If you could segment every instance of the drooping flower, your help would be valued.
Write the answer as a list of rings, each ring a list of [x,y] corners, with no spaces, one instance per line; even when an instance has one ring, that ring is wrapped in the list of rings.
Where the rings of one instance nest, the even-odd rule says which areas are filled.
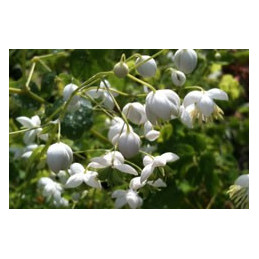
[[[234,185],[230,186],[230,187],[227,193],[228,193],[231,200],[233,200],[234,203],[237,208],[243,208],[241,209],[248,208],[249,208],[249,175],[247,174],[245,174],[238,177],[235,182]]]
[[[146,78],[154,76],[156,72],[157,68],[157,67],[156,63],[154,59],[151,59],[149,60],[138,67],[137,68],[138,73],[143,77]],[[136,65],[137,65],[142,62],[150,58],[150,56],[146,55],[144,55],[136,59]]]
[[[94,171],[87,170],[79,163],[74,163],[70,166],[70,170],[68,170],[70,176],[67,181],[65,187],[68,188],[75,188],[81,185],[83,182],[89,186],[95,188],[100,189],[102,188],[101,184],[99,180],[97,180],[98,173]]]
[[[50,168],[53,172],[57,173],[61,170],[65,170],[68,169],[71,164],[73,160],[73,153],[70,147],[67,145],[61,142],[53,144],[48,148],[47,153],[47,163]]]
[[[167,163],[172,162],[173,162],[179,159],[179,158],[176,154],[169,152],[168,152],[158,156],[154,157],[150,156],[145,156],[143,160],[144,168],[141,173],[141,183],[147,180],[152,174],[155,168],[160,167],[164,167]]]
[[[86,94],[90,95],[92,98],[96,99],[100,99],[102,100],[102,104],[109,109],[113,109],[115,104],[114,103],[113,99],[111,96],[111,95],[115,97],[118,95],[116,92],[112,91],[113,89],[107,79],[103,81],[101,81],[100,84],[99,89],[95,90],[96,89],[86,91]],[[108,92],[107,89],[108,87],[111,91]]]
[[[129,158],[130,158],[136,155],[139,151],[141,145],[141,141],[139,136],[131,130],[128,130],[128,129],[118,136],[118,140],[117,141],[115,140],[118,144],[118,148],[121,153],[122,153],[124,157]]]
[[[169,120],[173,117],[177,117],[179,112],[180,100],[179,96],[173,91],[168,89],[163,89],[165,90],[158,90],[155,92],[151,92],[147,95],[146,100],[146,105],[145,107],[147,119],[154,125],[158,123],[160,119],[161,120]]]
[[[22,124],[25,128],[30,129],[29,131],[25,132],[23,140],[26,145],[32,144],[35,140],[36,136],[45,141],[47,140],[48,136],[47,134],[40,134],[40,133],[42,130],[41,125],[41,121],[39,117],[37,115],[30,118],[23,116],[16,118],[17,121]],[[37,129],[32,129],[34,128],[36,128]]]
[[[171,78],[174,85],[177,86],[183,86],[186,80],[186,77],[184,73],[180,71],[174,70],[173,70],[171,74]]]
[[[143,202],[142,198],[137,194],[137,192],[131,189],[127,190],[117,190],[112,193],[112,198],[115,198],[115,208],[121,208],[125,205],[128,204],[131,209],[135,209],[141,207],[141,206]]]
[[[97,157],[90,160],[93,161],[87,165],[89,166],[86,167],[95,168],[105,168],[110,167],[118,170],[121,172],[134,175],[138,175],[137,171],[131,166],[124,163],[124,158],[122,154],[120,152],[116,151],[112,151],[101,157]]]
[[[174,56],[174,62],[176,66],[178,69],[186,74],[193,72],[197,65],[197,53],[192,49],[180,49],[178,50],[177,50]]]
[[[113,145],[115,145],[115,143],[117,140],[120,134],[123,134],[121,133],[127,130],[127,128],[126,123],[119,117],[114,117],[111,122],[110,125],[111,123],[108,133],[108,138]],[[133,130],[131,126],[129,125],[130,130]]]
[[[140,125],[146,122],[147,120],[145,111],[145,107],[141,103],[135,102],[133,103],[129,103],[125,105],[122,111],[125,115],[131,122],[135,124]]]
[[[65,86],[63,92],[63,97],[64,101],[68,101],[71,95],[78,87],[77,85],[71,83]],[[76,95],[74,95],[68,106],[68,110],[77,110],[80,106],[80,96]]]
[[[228,97],[227,93],[219,89],[214,88],[207,91],[197,91],[197,90],[189,92],[185,97],[183,101],[183,104],[190,114],[193,120],[198,119],[200,123],[201,122],[203,121],[207,121],[213,118],[219,119],[223,119],[222,118],[223,111],[215,104],[214,100],[222,100],[227,101]]]

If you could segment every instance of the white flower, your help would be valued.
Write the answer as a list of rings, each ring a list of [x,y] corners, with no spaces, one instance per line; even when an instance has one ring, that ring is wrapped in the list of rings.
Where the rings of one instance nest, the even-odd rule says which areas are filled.
[[[138,196],[137,192],[131,189],[130,189],[126,191],[124,190],[117,190],[112,193],[112,198],[116,198],[115,203],[115,208],[120,208],[127,204],[129,205],[131,209],[135,209],[141,207],[142,203],[143,203],[142,198]]]
[[[24,152],[21,157],[23,158],[27,158],[26,159],[30,157],[33,152],[33,150],[37,148],[39,146],[36,144],[31,144],[27,146],[26,147],[24,150]]]
[[[68,200],[64,199],[66,198],[61,197],[61,195],[63,191],[61,184],[54,181],[50,178],[46,177],[42,177],[38,182],[38,186],[43,190],[43,196],[49,199],[53,198],[53,204],[57,207],[62,207],[60,206],[67,207],[68,205]]]
[[[176,66],[178,69],[186,74],[188,74],[190,73],[196,68],[197,64],[197,53],[192,49],[180,49],[178,50],[177,50],[174,56],[174,62]]]
[[[146,100],[146,107],[145,105],[147,119],[153,124],[157,124],[160,120],[169,120],[174,117],[176,116],[177,117],[179,112],[180,100],[179,96],[173,91],[168,89],[164,89],[166,90],[158,90],[155,92],[151,92],[147,95]]]
[[[43,189],[43,196],[50,199],[52,196],[55,200],[59,200],[61,198],[61,194],[63,190],[62,185],[58,183],[47,177],[42,177],[38,182],[38,186]]]
[[[112,151],[101,157],[97,157],[90,160],[93,161],[87,165],[89,166],[86,167],[97,168],[105,168],[109,167],[114,168],[124,173],[135,175],[138,175],[137,171],[132,167],[130,165],[124,164],[124,158],[122,154],[120,152],[116,151]]]
[[[114,117],[111,122],[111,125],[108,132],[108,138],[113,145],[115,145],[118,138],[122,132],[126,131],[127,129],[127,127],[124,121],[119,117]],[[131,126],[129,124],[129,129],[132,130],[133,130]]]
[[[64,101],[68,101],[71,95],[78,87],[77,85],[71,83],[71,84],[66,85],[64,88],[63,93],[63,97]],[[80,106],[80,96],[76,95],[74,95],[68,106],[68,109],[71,110],[75,110],[79,108]]]
[[[83,183],[83,182],[89,186],[94,188],[101,189],[101,184],[99,180],[97,180],[98,173],[93,171],[86,170],[81,164],[77,163],[73,163],[70,167],[70,170],[68,170],[70,176],[67,181],[65,187],[68,188],[73,188],[77,187]]]
[[[141,188],[147,184],[154,187],[158,188],[162,187],[166,187],[167,186],[165,182],[161,179],[160,178],[154,181],[148,181],[144,180],[146,181],[141,182],[141,177],[135,177],[131,179],[130,184],[131,185],[129,185],[132,190],[137,190]]]
[[[182,105],[181,105],[179,109],[179,116],[178,116],[181,122],[186,126],[190,128],[194,127],[193,126],[193,121],[189,110],[187,109]]]
[[[213,89],[206,91],[192,91],[187,94],[184,99],[183,102],[184,107],[189,111],[193,120],[197,118],[200,122],[202,121],[206,121],[211,118],[213,117],[217,119],[222,117],[223,111],[215,104],[214,99],[219,100],[223,100],[227,101],[228,99],[228,94],[223,91],[219,89],[213,88]]]
[[[144,168],[141,173],[141,183],[148,179],[151,175],[156,167],[163,167],[169,162],[173,162],[179,159],[179,158],[176,154],[169,152],[168,152],[158,156],[154,157],[150,156],[145,156],[143,160]]]
[[[154,59],[150,59],[150,60],[146,62],[138,67],[137,68],[138,73],[143,77],[148,78],[146,77],[151,77],[155,75],[157,68],[157,67],[156,63]],[[142,62],[150,58],[150,56],[144,55],[140,57],[142,58],[137,58],[136,62],[136,66],[137,65]]]
[[[144,127],[144,135],[146,139],[150,141],[154,141],[160,136],[160,132],[153,129],[153,127],[150,121],[146,121],[148,122],[145,122]]]
[[[47,163],[50,168],[53,172],[57,173],[61,170],[65,170],[69,167],[73,160],[73,153],[70,147],[67,145],[61,142],[53,144],[48,148],[47,153]]]
[[[183,86],[186,81],[186,77],[184,73],[180,71],[174,70],[173,69],[171,76],[173,84],[177,86]]]
[[[100,98],[102,100],[102,104],[109,109],[113,110],[115,103],[114,105],[113,99],[111,96],[111,95],[115,97],[118,95],[118,94],[112,91],[108,92],[107,89],[108,88],[112,90],[110,83],[106,80],[100,82],[100,86],[99,89],[95,90],[92,90],[86,91],[86,94],[90,95],[92,98],[96,99]]]
[[[248,208],[249,208],[249,175],[247,174],[245,174],[238,177],[235,182],[234,185],[230,186],[230,187],[227,193],[229,194],[231,201],[232,199],[234,203],[237,208],[243,208],[241,209]]]
[[[118,147],[119,151],[123,154],[124,157],[129,158],[130,158],[136,155],[139,151],[141,145],[141,141],[138,135],[131,130],[125,130],[118,138]]]
[[[36,136],[39,136],[41,139],[46,141],[47,139],[47,134],[40,134],[40,133],[42,130],[42,128],[40,128],[41,124],[41,120],[40,119],[37,115],[30,118],[23,116],[16,118],[17,121],[22,124],[25,128],[29,129],[32,129],[32,130],[27,131],[24,136],[23,141],[24,139],[24,143],[28,145],[33,143],[35,140]],[[31,128],[35,128],[37,129],[33,129]]]
[[[135,102],[133,103],[129,103],[125,105],[122,111],[125,115],[131,122],[135,124],[140,125],[146,122],[147,120],[145,111],[145,107],[141,103]]]

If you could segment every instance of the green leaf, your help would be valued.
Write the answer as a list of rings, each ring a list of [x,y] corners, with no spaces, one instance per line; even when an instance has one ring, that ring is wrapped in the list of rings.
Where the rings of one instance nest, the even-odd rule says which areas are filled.
[[[62,122],[61,123],[61,134],[65,136],[74,140],[78,139],[82,136],[84,132],[88,131],[91,127],[93,123],[92,110],[89,106],[83,103],[82,103],[80,107],[77,111],[67,112]]]

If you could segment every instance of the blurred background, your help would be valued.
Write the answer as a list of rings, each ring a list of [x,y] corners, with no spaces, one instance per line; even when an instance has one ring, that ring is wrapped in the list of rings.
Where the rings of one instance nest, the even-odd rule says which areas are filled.
[[[142,208],[169,209],[198,209],[207,208],[230,209],[234,207],[226,192],[239,175],[248,173],[249,167],[249,50],[196,50],[198,55],[198,65],[194,72],[187,76],[186,86],[200,85],[206,90],[213,88],[219,88],[227,92],[230,98],[229,102],[215,101],[224,111],[224,120],[196,126],[190,130],[175,119],[162,125],[161,135],[156,144],[147,142],[143,143],[147,150],[154,150],[152,154],[161,154],[167,152],[174,152],[180,156],[179,161],[166,165],[166,179],[167,187],[156,190],[147,187],[140,191],[140,196],[145,199]],[[9,131],[17,131],[22,127],[15,119],[20,116],[30,117],[38,114],[43,126],[46,118],[63,104],[62,92],[65,85],[72,82],[79,85],[90,77],[99,72],[112,70],[114,65],[120,60],[121,55],[125,53],[127,58],[135,53],[154,55],[158,50],[61,50],[9,50],[9,83],[11,88],[22,89],[27,79],[32,63],[32,58],[44,55],[42,59],[36,61],[36,66],[29,86],[33,92],[45,100],[48,104],[42,104],[28,96],[13,92],[9,96]],[[9,137],[10,146],[9,159],[9,208],[55,208],[51,202],[46,201],[37,187],[38,180],[44,176],[50,176],[57,180],[50,172],[45,163],[45,155],[39,157],[40,145],[45,143],[37,139],[39,147],[35,149],[29,159],[24,159],[20,156],[26,149],[23,139],[23,134],[16,134]],[[82,111],[69,114],[62,123],[62,141],[70,145],[75,152],[75,161],[84,164],[92,157],[102,155],[104,152],[78,152],[84,150],[110,149],[112,145],[106,140],[108,129],[105,125],[106,116],[102,112],[93,109],[93,105],[87,103]],[[111,198],[112,191],[116,189],[126,189],[131,177],[114,171],[103,170],[100,175],[103,187],[103,191],[88,189],[84,186],[77,189],[66,191],[63,195],[69,200],[70,208],[114,208],[114,202]],[[155,77],[147,80],[158,89],[174,89],[182,99],[190,91],[173,86],[170,74],[165,70],[169,67],[173,67],[173,53],[177,50],[171,50],[165,55],[161,55],[156,58],[158,69]],[[144,104],[145,97],[136,99],[135,94],[143,93],[143,87],[128,79],[119,79],[111,75],[108,79],[112,87],[124,92],[131,93],[132,97],[120,96],[116,98],[122,108],[128,102],[139,101]],[[142,158],[140,154],[131,160],[142,167]],[[79,193],[80,199],[73,198]],[[78,118],[84,119],[84,125]]]

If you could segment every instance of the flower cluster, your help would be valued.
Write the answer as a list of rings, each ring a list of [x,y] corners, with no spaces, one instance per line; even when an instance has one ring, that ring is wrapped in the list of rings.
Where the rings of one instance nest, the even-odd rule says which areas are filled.
[[[193,128],[196,120],[200,123],[212,121],[212,119],[222,119],[223,112],[213,100],[228,100],[228,96],[224,91],[214,88],[207,91],[200,87],[192,87],[197,89],[192,91],[182,97],[177,89],[184,88],[189,74],[195,71],[198,61],[198,54],[193,49],[178,49],[173,57],[173,66],[168,69],[171,73],[171,80],[176,89],[157,89],[145,81],[132,76],[124,57],[114,66],[113,73],[119,78],[132,78],[146,87],[146,97],[143,103],[136,101],[126,103],[122,109],[117,102],[119,91],[112,87],[107,79],[101,78],[99,86],[87,88],[80,92],[81,88],[72,83],[65,86],[63,92],[63,100],[66,108],[71,111],[75,111],[80,107],[82,100],[81,95],[88,97],[112,117],[108,123],[108,139],[111,145],[111,149],[100,156],[92,157],[82,163],[74,162],[73,151],[68,145],[60,141],[60,131],[58,135],[58,142],[48,146],[46,159],[49,169],[57,175],[62,183],[58,183],[49,178],[44,177],[39,180],[39,187],[43,192],[43,196],[54,201],[55,206],[68,206],[68,201],[61,197],[61,193],[70,189],[78,188],[77,190],[92,188],[104,191],[101,179],[99,175],[104,169],[108,169],[112,172],[118,171],[127,182],[128,189],[114,189],[111,196],[115,201],[115,208],[126,206],[133,209],[141,207],[145,199],[141,196],[142,188],[152,188],[157,191],[161,188],[166,188],[165,173],[169,163],[177,161],[181,157],[171,152],[160,154],[145,153],[145,145],[150,146],[150,142],[154,143],[160,136],[160,128],[165,123],[177,119],[188,128]],[[26,117],[18,117],[17,121],[29,130],[24,134],[24,143],[30,145],[22,157],[29,157],[35,147],[34,142],[36,137],[47,140],[47,135],[41,133],[41,122],[38,116],[34,116],[30,119]],[[146,55],[137,55],[135,62],[135,68],[140,77],[147,78],[155,77],[157,71],[157,63],[154,58]],[[232,198],[238,201],[239,206],[245,206],[248,193],[246,184],[238,180],[234,187],[229,192]],[[137,165],[130,159],[143,154],[143,166]]]

